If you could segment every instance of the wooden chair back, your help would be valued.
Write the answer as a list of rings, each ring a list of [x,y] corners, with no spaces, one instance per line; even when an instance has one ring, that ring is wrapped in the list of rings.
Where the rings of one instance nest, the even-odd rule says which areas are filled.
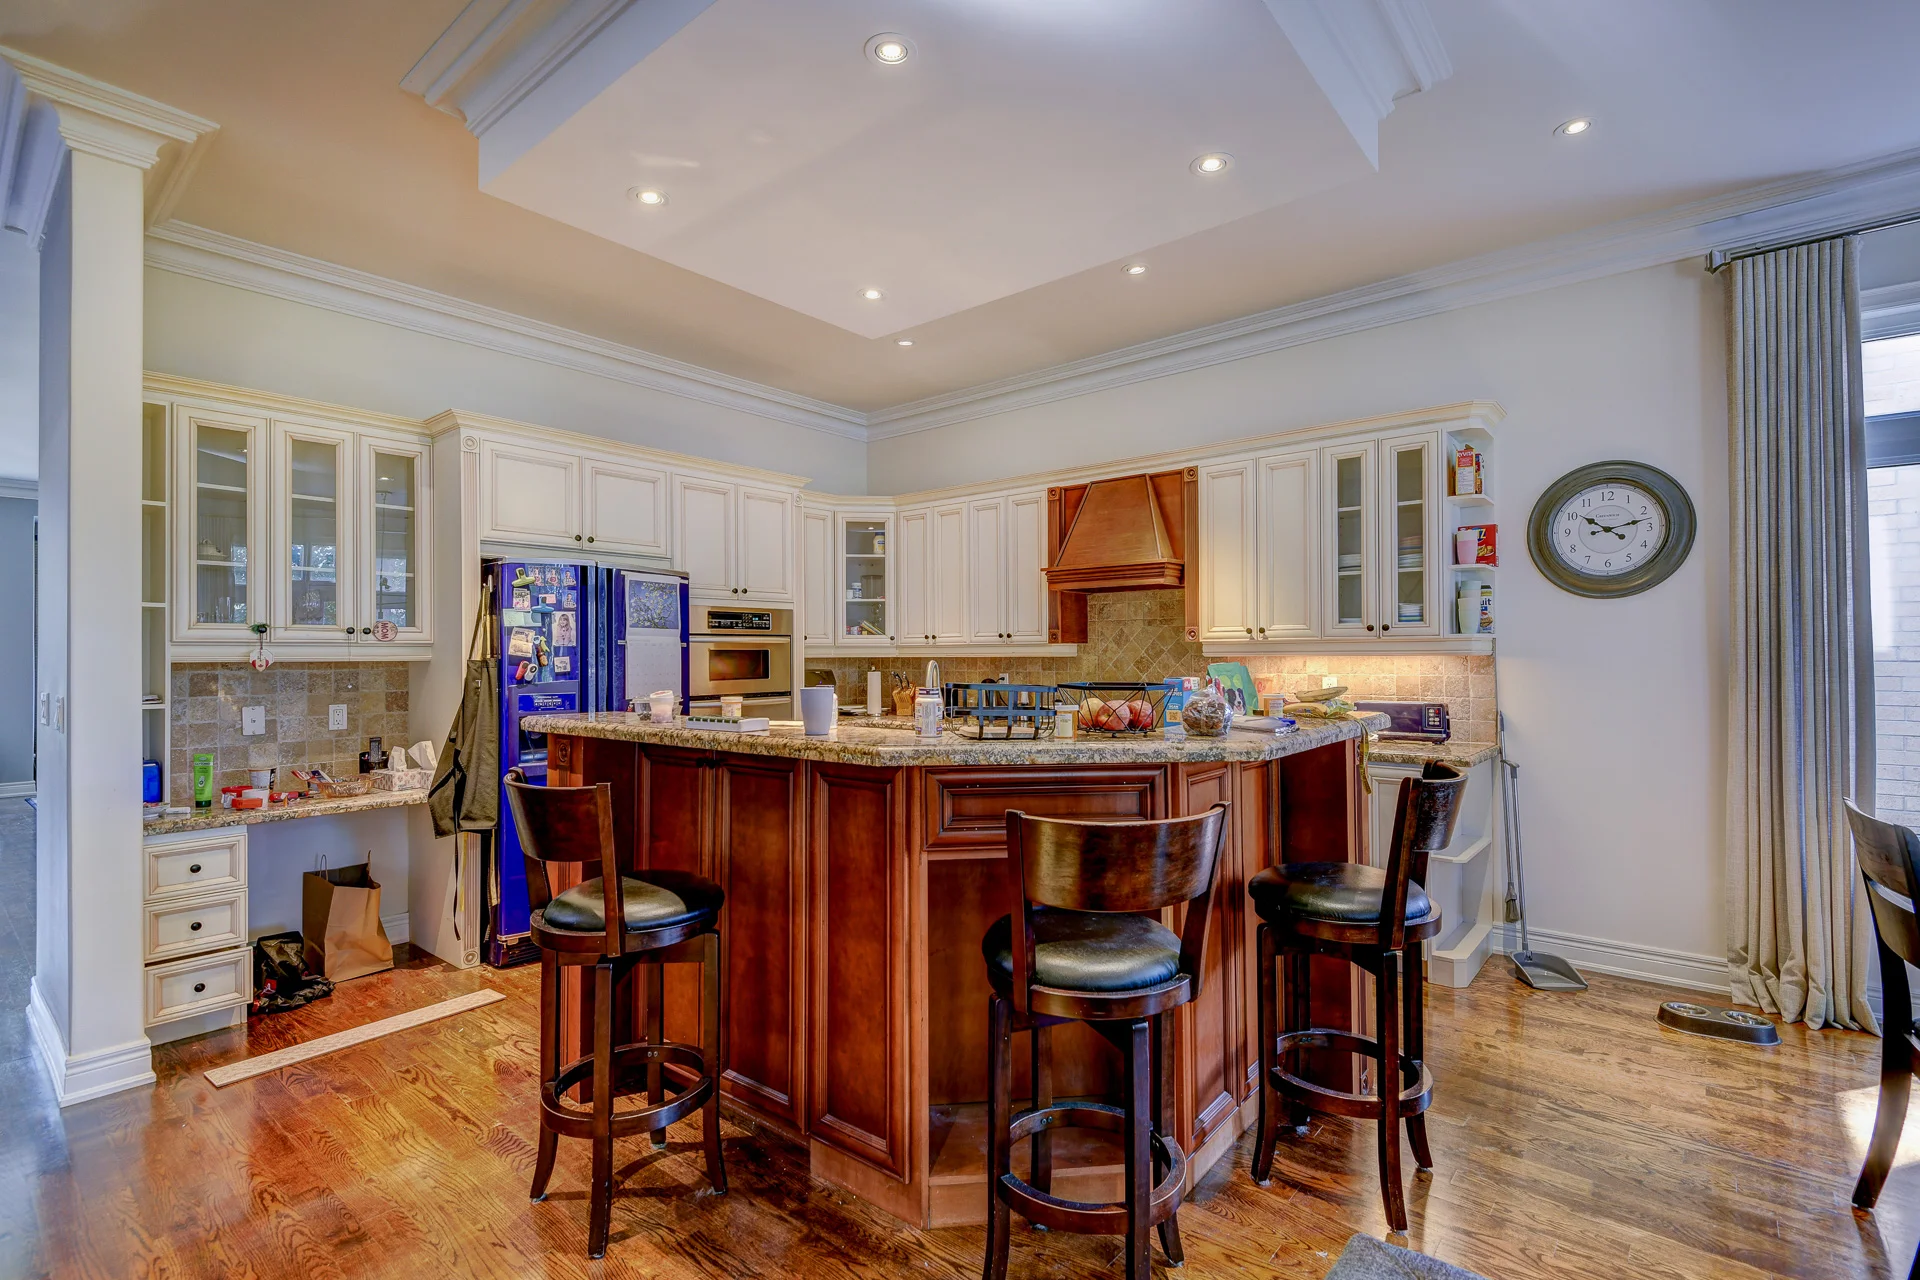
[[[1426,883],[1431,853],[1449,845],[1457,827],[1465,777],[1456,767],[1429,761],[1418,778],[1402,778],[1397,798],[1394,828],[1386,867],[1387,893],[1380,919],[1379,947],[1398,951],[1405,946],[1406,919],[1405,914],[1409,883]]]
[[[1860,868],[1868,883],[1868,896],[1881,946],[1908,964],[1920,964],[1920,918],[1915,914],[1916,887],[1920,887],[1920,839],[1911,829],[1864,814],[1850,801],[1844,802]]]
[[[611,785],[603,783],[588,787],[560,787],[531,784],[517,765],[504,775],[505,789],[525,860],[530,908],[536,912],[545,908],[554,896],[545,865],[553,862],[589,864],[601,878],[607,927],[603,955],[623,955],[626,940],[618,858],[614,835]]]
[[[1197,998],[1207,929],[1212,914],[1208,903],[1228,829],[1230,805],[1221,801],[1203,813],[1183,818],[1106,823],[1035,817],[1014,809],[1006,812],[1007,840],[1017,893],[1012,918],[1013,997],[1019,1012],[1027,1013],[1033,963],[1033,912],[1036,907],[1112,914],[1142,914],[1184,904],[1188,907],[1182,933],[1181,971],[1190,977],[1192,995]]]

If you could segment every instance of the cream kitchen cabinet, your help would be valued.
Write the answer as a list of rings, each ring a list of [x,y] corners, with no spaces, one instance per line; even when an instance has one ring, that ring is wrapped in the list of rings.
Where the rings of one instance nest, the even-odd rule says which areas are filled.
[[[1421,637],[1439,635],[1441,484],[1438,434],[1421,433],[1326,447],[1322,452],[1325,552],[1321,562],[1324,573],[1325,634],[1356,638]]]
[[[900,647],[919,648],[965,644],[968,640],[968,596],[972,587],[968,575],[968,504],[954,502],[901,510],[898,515],[899,542],[893,568],[899,607],[895,616],[895,640]]]
[[[1020,644],[1045,644],[1048,630],[1048,604],[1045,571],[1047,560],[1047,499],[1045,489],[1014,494],[1007,499],[1007,628],[1009,641]]]
[[[838,572],[836,644],[858,648],[889,648],[897,643],[895,575],[892,558],[894,517],[888,511],[843,511],[837,514],[833,566]]]
[[[835,560],[835,513],[830,509],[803,505],[800,514],[800,562],[801,584],[798,625],[803,644],[817,648],[829,647],[835,643],[838,625],[838,575]]]
[[[976,644],[1005,643],[1008,637],[1006,622],[1007,570],[1006,502],[1003,498],[996,497],[969,501],[967,508],[967,639]]]
[[[970,641],[981,646],[1046,643],[1045,523],[1047,499],[1043,490],[973,500],[967,504],[967,633]]]
[[[1258,548],[1256,508],[1258,467],[1254,458],[1243,458],[1202,467],[1199,474],[1199,547],[1200,635],[1202,642],[1250,641],[1255,635]]]
[[[788,492],[676,472],[673,478],[676,565],[689,574],[690,589],[695,595],[741,597],[770,602],[790,603],[794,600],[793,495]]]
[[[178,644],[212,641],[246,644],[253,639],[249,625],[264,620],[269,607],[262,572],[267,533],[269,424],[265,417],[183,404],[176,417],[174,477],[177,483],[174,560],[181,604],[174,611],[173,638]]]
[[[1254,629],[1256,641],[1285,641],[1315,636],[1318,632],[1318,582],[1315,567],[1320,561],[1318,453],[1310,450],[1261,457],[1257,464],[1255,599]]]
[[[584,552],[666,557],[671,553],[669,474],[664,470],[614,458],[577,454],[514,440],[483,439],[480,444],[481,541],[512,546],[543,546]]]

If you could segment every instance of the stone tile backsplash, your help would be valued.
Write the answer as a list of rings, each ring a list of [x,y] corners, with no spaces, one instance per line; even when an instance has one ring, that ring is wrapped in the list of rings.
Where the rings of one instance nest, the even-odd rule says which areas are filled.
[[[410,667],[403,663],[358,664],[338,663],[282,664],[260,673],[243,664],[176,664],[171,672],[170,803],[191,804],[192,789],[191,755],[208,750],[215,754],[215,787],[246,784],[251,769],[279,768],[281,785],[293,786],[288,769],[319,764],[337,776],[358,773],[358,756],[372,735],[388,746],[408,744]],[[253,737],[241,734],[242,707],[254,705],[265,707],[265,733]],[[328,731],[329,707],[344,703],[349,727],[340,733]]]
[[[969,682],[1008,676],[1016,683],[1056,684],[1075,681],[1126,680],[1157,681],[1172,675],[1203,674],[1210,660],[1184,638],[1185,602],[1182,590],[1096,593],[1089,597],[1089,638],[1073,658],[940,658],[943,680]],[[1255,678],[1272,677],[1278,690],[1319,687],[1322,675],[1333,675],[1350,688],[1349,697],[1448,702],[1455,739],[1480,742],[1494,740],[1493,660],[1491,656],[1437,655],[1393,656],[1305,656],[1263,655],[1242,658]],[[808,659],[808,668],[832,668],[842,701],[864,700],[866,671],[903,672],[917,681],[924,673],[926,658]]]

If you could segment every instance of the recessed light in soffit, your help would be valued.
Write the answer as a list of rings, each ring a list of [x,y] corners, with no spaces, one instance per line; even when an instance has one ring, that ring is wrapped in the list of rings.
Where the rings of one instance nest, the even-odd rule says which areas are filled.
[[[635,187],[629,191],[629,195],[638,204],[649,207],[659,207],[669,203],[665,192],[656,188],[647,188]]]
[[[1593,126],[1592,118],[1582,117],[1577,117],[1562,123],[1553,130],[1556,136],[1576,136],[1588,132]]]
[[[1222,152],[1212,152],[1196,157],[1190,166],[1193,173],[1203,176],[1216,176],[1227,171],[1233,165],[1233,158],[1230,154]]]
[[[885,295],[880,289],[870,287],[861,291],[860,296],[865,300],[871,302],[877,302],[883,300]]]
[[[1148,269],[1148,264],[1136,262],[1128,264],[1123,268],[1123,273],[1130,277],[1137,277],[1145,274]]]
[[[870,38],[865,44],[865,53],[870,60],[882,66],[895,67],[904,63],[913,55],[913,45],[903,36],[897,33],[881,33]]]

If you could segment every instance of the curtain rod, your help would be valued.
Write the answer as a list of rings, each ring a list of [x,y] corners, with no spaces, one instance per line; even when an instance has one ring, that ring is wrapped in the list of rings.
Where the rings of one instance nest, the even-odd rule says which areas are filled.
[[[1717,249],[1710,251],[1706,259],[1706,271],[1716,273],[1734,261],[1784,249],[1804,246],[1851,235],[1862,234],[1920,222],[1920,212],[1903,214],[1800,240],[1733,251]]]

